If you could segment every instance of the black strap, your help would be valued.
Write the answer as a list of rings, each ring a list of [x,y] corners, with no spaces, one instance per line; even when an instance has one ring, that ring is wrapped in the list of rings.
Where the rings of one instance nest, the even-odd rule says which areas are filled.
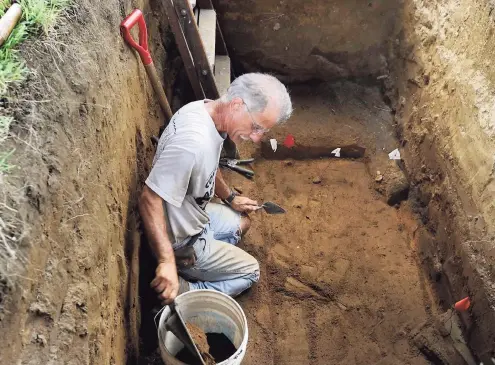
[[[187,242],[185,246],[190,246],[194,245],[195,241],[196,242],[203,232],[202,230],[201,232],[193,236],[191,236],[191,237],[188,242]]]
[[[227,204],[230,206],[237,195],[237,193],[235,191],[231,190],[229,196],[225,199],[224,200],[226,203]]]

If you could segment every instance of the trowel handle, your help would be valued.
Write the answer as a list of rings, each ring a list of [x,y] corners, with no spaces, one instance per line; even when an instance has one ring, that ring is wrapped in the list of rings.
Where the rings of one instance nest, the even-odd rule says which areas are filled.
[[[158,330],[159,326],[159,322],[161,314],[163,311],[167,306],[164,306],[155,314],[154,319],[154,323],[157,330]],[[157,317],[158,319],[158,324],[157,321]]]
[[[120,26],[121,34],[125,41],[138,52],[141,58],[144,65],[148,65],[152,63],[152,59],[150,53],[148,49],[148,40],[147,29],[145,21],[142,12],[138,9],[134,9],[133,12],[122,21]],[[135,41],[129,31],[136,25],[137,22],[139,29],[139,44]]]

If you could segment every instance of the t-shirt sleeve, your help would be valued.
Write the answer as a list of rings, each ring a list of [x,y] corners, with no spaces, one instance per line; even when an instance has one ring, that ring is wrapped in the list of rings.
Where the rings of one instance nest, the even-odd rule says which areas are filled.
[[[156,160],[148,177],[145,183],[152,190],[163,199],[169,203],[177,207],[181,207],[182,203],[187,192],[191,176],[195,163],[195,154],[181,146],[174,144],[170,144],[165,147]]]

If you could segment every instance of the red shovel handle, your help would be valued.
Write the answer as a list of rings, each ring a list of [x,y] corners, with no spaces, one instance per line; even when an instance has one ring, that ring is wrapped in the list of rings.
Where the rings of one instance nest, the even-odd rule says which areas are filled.
[[[139,54],[141,58],[144,65],[148,65],[153,62],[149,50],[148,52],[147,29],[146,24],[142,13],[139,9],[135,9],[133,12],[122,21],[120,27],[122,36],[128,44],[136,50]],[[137,23],[139,27],[139,44],[135,42],[135,41],[130,33],[130,31]]]

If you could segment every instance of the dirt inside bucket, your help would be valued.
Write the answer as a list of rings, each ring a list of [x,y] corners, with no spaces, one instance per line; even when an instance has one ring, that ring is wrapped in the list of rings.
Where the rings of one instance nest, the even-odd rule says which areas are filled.
[[[195,325],[190,323],[185,323],[191,336],[203,358],[204,362],[208,365],[212,365],[224,361],[234,354],[237,349],[224,333],[205,333],[202,329]],[[187,348],[183,348],[176,356],[177,359],[189,365],[201,365],[197,358],[191,354]]]

